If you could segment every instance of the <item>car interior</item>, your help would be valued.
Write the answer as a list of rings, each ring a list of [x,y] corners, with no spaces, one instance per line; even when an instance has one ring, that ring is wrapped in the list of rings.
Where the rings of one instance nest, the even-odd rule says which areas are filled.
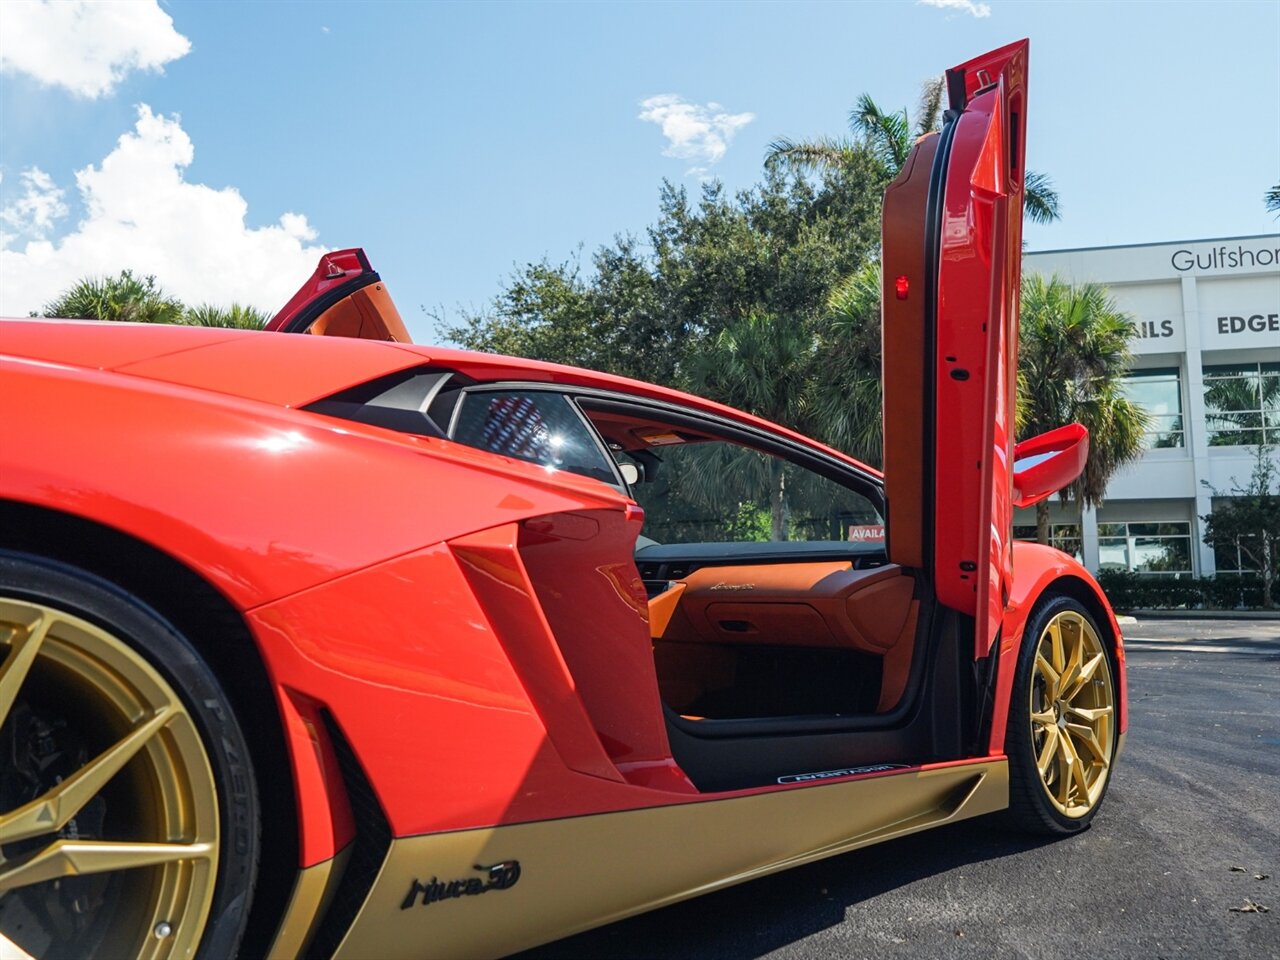
[[[868,478],[843,470],[683,411],[643,410],[633,402],[578,396],[576,402],[617,462],[634,464],[629,491],[647,513],[635,560],[649,596],[650,636],[658,685],[675,758],[701,789],[730,789],[868,763],[911,763],[957,755],[968,729],[963,641],[954,619],[933,609],[919,573],[887,562],[881,493]]]

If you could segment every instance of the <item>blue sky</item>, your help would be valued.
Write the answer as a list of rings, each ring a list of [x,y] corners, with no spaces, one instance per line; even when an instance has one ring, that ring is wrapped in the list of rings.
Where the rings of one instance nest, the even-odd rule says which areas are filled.
[[[1053,177],[1064,202],[1061,223],[1027,230],[1031,250],[1276,232],[1278,222],[1263,209],[1262,192],[1280,179],[1280,2],[1023,3],[1010,0],[858,3],[261,3],[170,2],[105,8],[8,0],[0,6],[0,312],[25,314],[79,276],[134,266],[190,301],[248,301],[273,309],[304,279],[322,248],[362,245],[380,270],[417,340],[434,339],[423,305],[457,319],[460,309],[484,307],[515,266],[546,257],[563,261],[653,222],[663,177],[696,189],[704,175],[741,189],[757,180],[767,143],[780,136],[841,135],[853,99],[866,90],[885,108],[913,105],[924,78],[1013,38],[1031,37],[1028,164]]]

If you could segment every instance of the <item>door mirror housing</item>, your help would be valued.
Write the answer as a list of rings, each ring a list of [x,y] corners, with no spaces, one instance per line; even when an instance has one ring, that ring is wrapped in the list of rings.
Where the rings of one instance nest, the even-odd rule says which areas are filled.
[[[1074,423],[1039,435],[1017,444],[1014,449],[1013,482],[1013,504],[1017,507],[1031,506],[1045,499],[1073,482],[1083,471],[1087,459],[1089,447],[1088,431],[1082,424]]]

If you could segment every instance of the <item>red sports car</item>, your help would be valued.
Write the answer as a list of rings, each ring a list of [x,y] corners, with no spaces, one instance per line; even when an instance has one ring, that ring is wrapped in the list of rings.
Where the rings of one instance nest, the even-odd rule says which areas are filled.
[[[1019,42],[949,70],[946,129],[922,139],[884,199],[884,474],[779,426],[690,395],[581,369],[412,345],[382,283],[360,250],[334,252],[264,332],[51,321],[6,321],[0,332],[0,954],[7,956],[497,956],[807,861],[1006,807],[1022,827],[1062,834],[1086,828],[1101,803],[1127,726],[1122,638],[1104,595],[1079,563],[1052,548],[1011,542],[1011,509],[1047,497],[1079,473],[1088,438],[1074,426],[1013,446],[1027,45]]]

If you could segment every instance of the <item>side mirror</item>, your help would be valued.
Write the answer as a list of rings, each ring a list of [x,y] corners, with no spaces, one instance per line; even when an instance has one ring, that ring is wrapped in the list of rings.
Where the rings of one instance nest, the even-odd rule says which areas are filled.
[[[1027,507],[1040,502],[1070,484],[1083,472],[1089,449],[1088,431],[1082,424],[1074,423],[1039,435],[1017,444],[1014,450],[1013,479],[1013,503],[1015,507]]]
[[[641,477],[641,473],[640,469],[636,464],[628,462],[623,462],[618,465],[622,476],[624,480],[629,486],[633,486],[639,482]]]
[[[662,463],[661,459],[650,450],[630,450],[626,452],[633,461],[638,470],[638,478],[640,482],[651,483],[657,479]],[[627,482],[634,484],[635,480]]]

